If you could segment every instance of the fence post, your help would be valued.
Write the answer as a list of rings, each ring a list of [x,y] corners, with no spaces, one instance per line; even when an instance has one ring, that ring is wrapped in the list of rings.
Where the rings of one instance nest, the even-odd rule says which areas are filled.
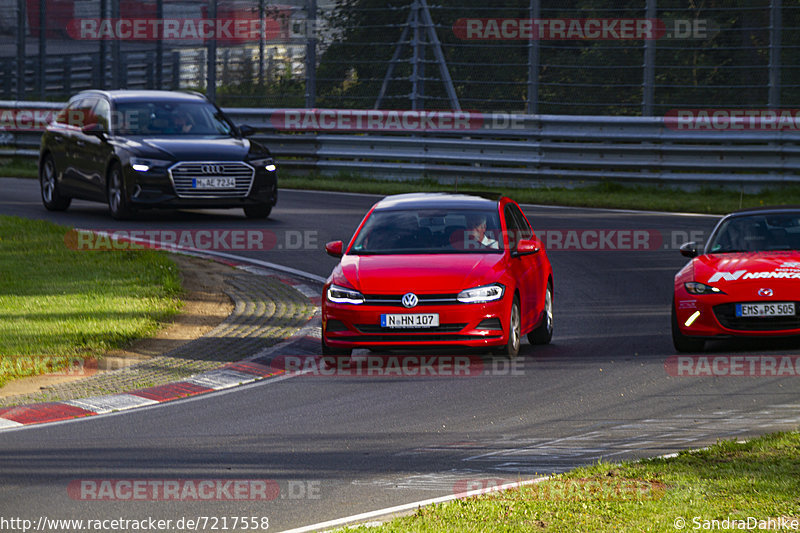
[[[112,89],[120,89],[124,88],[122,80],[123,76],[122,75],[123,67],[121,55],[121,44],[117,35],[112,42]],[[118,20],[120,16],[120,0],[109,0],[111,3],[111,17],[116,20]]]
[[[528,98],[527,113],[532,115],[538,113],[540,57],[540,35],[538,35],[538,25],[533,24],[534,29],[532,36],[528,43]],[[541,0],[530,0],[529,11],[529,17],[534,20],[540,18],[541,14]]]
[[[71,56],[69,55],[62,56],[63,82],[63,89],[67,97],[71,96],[72,90],[71,85],[72,73]]]
[[[216,29],[213,36],[209,41],[207,48],[207,71],[206,92],[207,96],[210,100],[214,101],[216,97],[216,62],[217,48]],[[217,0],[209,0],[209,18],[216,21],[217,15]]]
[[[264,0],[259,0],[258,10],[259,22],[259,32],[258,55],[258,83],[263,89],[264,81],[264,57],[265,21],[265,17]]]
[[[171,82],[171,89],[176,90],[180,88],[181,59],[180,52],[173,50],[172,55]]]
[[[316,0],[307,0],[307,11],[306,34],[305,83],[305,108],[313,108],[316,104],[316,56],[317,38],[316,36],[317,4]]]
[[[159,31],[156,41],[155,60],[155,89],[163,89],[163,53],[164,49],[163,44],[163,23],[164,17],[163,0],[156,0],[156,18],[162,22],[158,25]]]
[[[99,78],[97,86],[101,89],[105,89],[106,67],[108,43],[106,39],[101,39],[99,42],[99,60],[98,62]],[[108,18],[108,0],[100,0],[100,19],[103,20]]]
[[[25,71],[26,43],[25,32],[26,28],[25,13],[25,0],[17,0],[17,41],[16,45],[17,49],[17,71],[16,75],[17,83],[17,100],[25,100]]]
[[[655,54],[655,40],[652,38],[645,38],[644,43],[643,87],[642,104],[642,116],[653,116],[654,112]],[[656,0],[646,0],[645,17],[651,21],[656,18]]]
[[[38,64],[37,81],[39,98],[44,100],[46,92],[46,66],[47,62],[46,49],[46,34],[47,26],[46,22],[47,18],[46,0],[39,0],[39,38],[38,55],[39,59]]]
[[[411,21],[412,32],[411,48],[412,46],[412,68],[411,81],[412,85],[411,100],[411,107],[413,111],[419,109],[419,45],[420,41],[419,22],[419,5],[418,0],[414,0],[411,7],[413,14]]]
[[[782,25],[781,0],[771,0],[770,5],[770,40],[769,63],[769,84],[768,107],[772,109],[780,107],[781,79],[781,55]]]

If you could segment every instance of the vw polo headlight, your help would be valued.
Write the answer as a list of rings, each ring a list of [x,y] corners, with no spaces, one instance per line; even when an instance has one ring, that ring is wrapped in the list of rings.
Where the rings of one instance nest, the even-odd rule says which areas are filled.
[[[364,296],[358,291],[335,285],[331,285],[327,291],[327,300],[334,303],[357,305],[365,302]]]
[[[457,296],[457,301],[464,303],[484,303],[498,300],[502,298],[504,293],[504,286],[498,283],[496,284],[481,286],[463,290]]]

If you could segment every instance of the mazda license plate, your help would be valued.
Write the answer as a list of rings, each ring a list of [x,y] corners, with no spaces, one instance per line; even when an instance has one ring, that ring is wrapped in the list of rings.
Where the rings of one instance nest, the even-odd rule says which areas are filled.
[[[736,317],[770,317],[795,316],[795,305],[792,301],[788,303],[763,303],[741,304],[736,304]]]

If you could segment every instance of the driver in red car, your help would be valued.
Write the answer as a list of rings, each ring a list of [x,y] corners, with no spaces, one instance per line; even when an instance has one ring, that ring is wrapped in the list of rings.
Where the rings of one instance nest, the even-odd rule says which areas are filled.
[[[469,243],[478,243],[489,248],[498,249],[499,245],[497,240],[493,239],[486,235],[487,220],[485,215],[471,215],[468,220],[468,229],[466,233],[466,241]]]

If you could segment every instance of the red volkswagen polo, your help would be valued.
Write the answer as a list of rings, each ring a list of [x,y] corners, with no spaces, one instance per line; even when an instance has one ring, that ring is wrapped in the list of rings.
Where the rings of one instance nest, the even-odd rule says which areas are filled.
[[[342,240],[326,244],[326,253],[341,259],[325,284],[322,301],[322,354],[349,355],[353,348],[410,348],[440,346],[457,346],[495,349],[511,357],[518,355],[522,335],[526,333],[531,344],[548,344],[553,334],[553,274],[546,252],[517,204],[507,197],[471,194],[416,193],[390,196],[375,204],[363,220],[345,250]]]
[[[730,214],[722,219],[711,234],[703,254],[699,255],[695,242],[686,243],[681,248],[682,254],[693,259],[675,276],[674,297],[672,312],[672,333],[674,346],[679,351],[702,351],[706,339],[740,336],[759,337],[800,335],[800,208],[786,207],[774,207],[745,210]]]

